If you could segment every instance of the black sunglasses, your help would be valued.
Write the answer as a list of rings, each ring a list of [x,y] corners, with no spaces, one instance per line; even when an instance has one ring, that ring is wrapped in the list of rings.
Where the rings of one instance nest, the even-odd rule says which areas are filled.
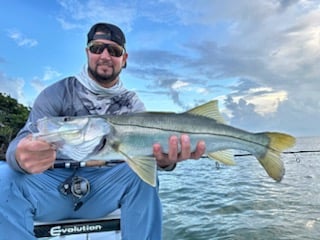
[[[125,52],[123,48],[120,46],[113,44],[109,44],[98,42],[92,42],[88,44],[88,48],[91,53],[96,54],[101,54],[106,48],[110,56],[117,57],[121,57],[124,53]]]

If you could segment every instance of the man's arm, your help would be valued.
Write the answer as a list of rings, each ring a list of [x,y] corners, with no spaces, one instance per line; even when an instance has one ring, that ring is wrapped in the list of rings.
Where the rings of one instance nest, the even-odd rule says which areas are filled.
[[[6,159],[9,165],[16,170],[25,173],[39,173],[49,168],[54,162],[56,154],[54,149],[52,149],[51,145],[42,141],[37,140],[33,140],[30,134],[37,132],[36,124],[37,120],[46,116],[57,116],[61,110],[60,106],[64,106],[63,101],[64,92],[60,85],[63,83],[58,83],[48,89],[46,89],[39,94],[35,101],[25,126],[20,130],[15,139],[12,140],[7,150]]]

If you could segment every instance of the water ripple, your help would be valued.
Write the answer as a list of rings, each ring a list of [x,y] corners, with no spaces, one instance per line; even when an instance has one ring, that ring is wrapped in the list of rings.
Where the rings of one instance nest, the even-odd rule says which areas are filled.
[[[300,155],[289,154],[283,155],[286,168],[286,175],[282,182],[278,183],[269,178],[255,158],[249,156],[236,158],[237,166],[231,167],[222,165],[217,169],[214,163],[208,159],[197,161],[189,161],[181,163],[174,172],[166,173],[160,173],[160,195],[162,199],[164,212],[164,240],[180,240],[236,239],[240,240],[245,239],[318,239],[320,235],[320,169],[319,154],[311,153],[298,154]],[[296,149],[308,149],[320,146],[320,138],[314,139],[302,139]]]

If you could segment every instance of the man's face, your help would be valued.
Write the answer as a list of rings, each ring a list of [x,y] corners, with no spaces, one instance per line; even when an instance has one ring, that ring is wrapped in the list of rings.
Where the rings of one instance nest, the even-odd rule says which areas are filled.
[[[99,84],[104,87],[110,87],[114,85],[118,81],[118,77],[120,73],[122,68],[125,64],[128,56],[126,52],[118,44],[114,42],[109,40],[99,39],[100,40],[95,40],[88,45],[90,46],[86,48],[86,50],[88,61],[88,72],[90,76]],[[123,50],[122,56],[117,56],[120,54],[118,53]],[[109,44],[109,47],[107,47],[103,44]],[[94,52],[90,51],[90,47]]]

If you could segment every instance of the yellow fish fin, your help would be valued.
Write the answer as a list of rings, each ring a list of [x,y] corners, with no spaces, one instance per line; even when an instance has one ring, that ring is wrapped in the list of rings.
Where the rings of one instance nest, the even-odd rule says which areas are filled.
[[[200,116],[204,116],[215,120],[220,123],[225,123],[225,121],[219,111],[218,104],[218,100],[213,100],[206,103],[191,109],[187,111],[187,113]]]
[[[277,181],[281,181],[285,173],[285,170],[284,165],[281,159],[280,160],[280,155],[283,150],[292,147],[295,143],[295,138],[292,136],[286,134],[280,133],[266,132],[268,133],[263,133],[261,134],[265,134],[269,137],[270,141],[266,152],[263,156],[257,156],[257,158],[268,174],[271,177]]]
[[[156,182],[157,166],[155,158],[150,156],[136,156],[131,158],[128,155],[121,151],[118,151],[125,156],[128,164],[135,173],[144,181],[150,185],[154,187],[156,186]]]
[[[231,150],[224,150],[222,151],[218,151],[210,153],[208,153],[208,157],[211,159],[213,159],[218,161],[224,164],[229,165],[234,165],[236,164],[234,160],[234,156]]]

